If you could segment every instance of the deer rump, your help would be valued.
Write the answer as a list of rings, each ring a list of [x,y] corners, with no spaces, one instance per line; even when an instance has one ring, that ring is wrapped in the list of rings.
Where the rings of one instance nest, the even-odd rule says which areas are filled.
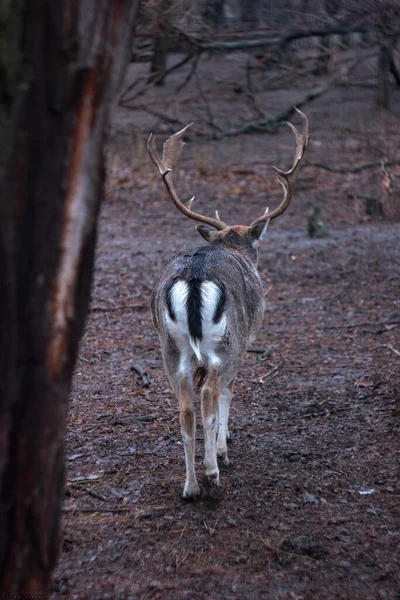
[[[153,294],[152,305],[154,321],[158,330],[167,333],[167,338],[161,337],[168,345],[169,355],[173,349],[175,357],[173,371],[192,372],[195,368],[194,379],[202,380],[205,373],[212,367],[222,370],[226,368],[227,379],[232,378],[235,374],[247,345],[252,336],[256,334],[262,320],[264,305],[261,281],[255,268],[241,255],[213,243],[189,253],[182,253],[170,261]],[[237,359],[232,361],[234,355]]]

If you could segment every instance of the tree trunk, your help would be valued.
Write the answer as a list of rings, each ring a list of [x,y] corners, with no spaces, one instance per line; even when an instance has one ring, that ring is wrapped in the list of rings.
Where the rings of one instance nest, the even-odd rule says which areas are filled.
[[[260,0],[240,0],[239,4],[241,23],[242,27],[246,29],[255,29],[258,27],[259,15],[259,8]]]
[[[224,21],[224,10],[225,0],[207,0],[207,1],[203,10],[203,17],[206,23],[213,28],[217,29],[220,28]]]
[[[169,44],[168,34],[171,33],[168,24],[171,14],[170,14],[172,2],[171,0],[161,0],[161,2],[156,3],[156,15],[155,28],[153,38],[153,52],[150,66],[150,70],[148,79],[148,83],[154,83],[160,86],[165,83],[165,73],[167,69],[167,63]]]
[[[400,73],[395,62],[393,49],[392,47],[390,54],[390,71],[392,74],[396,82],[397,86],[400,86]]]
[[[14,2],[0,0],[2,44],[0,50],[0,476],[0,597],[7,595],[20,598],[44,597],[48,595],[51,575],[58,555],[61,505],[64,493],[64,438],[72,373],[88,307],[96,236],[96,224],[104,176],[103,144],[109,119],[111,101],[119,86],[129,54],[132,28],[139,2],[130,0],[21,0]]]
[[[377,104],[378,107],[388,109],[389,105],[389,98],[390,84],[389,77],[391,62],[391,55],[389,47],[386,43],[381,44],[379,49],[378,70]]]
[[[148,83],[154,83],[160,86],[165,83],[165,73],[167,68],[168,48],[168,38],[162,30],[156,32],[153,38],[153,52],[150,67],[150,74],[148,79]]]

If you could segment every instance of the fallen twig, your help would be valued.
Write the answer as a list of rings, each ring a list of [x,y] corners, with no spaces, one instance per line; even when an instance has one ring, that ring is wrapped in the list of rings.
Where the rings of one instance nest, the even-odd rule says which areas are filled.
[[[122,425],[129,424],[129,423],[137,421],[142,422],[148,422],[156,420],[158,417],[158,415],[145,415],[141,416],[134,416],[126,417],[118,419],[114,419],[111,423],[111,425]]]
[[[374,347],[373,350],[383,348],[388,348],[398,356],[400,356],[400,351],[395,348],[390,344],[382,344]]]
[[[107,501],[110,499],[103,495],[82,485],[78,482],[74,482],[76,483],[67,483],[67,487],[69,488],[78,489],[90,496],[103,501]]]
[[[95,306],[90,308],[90,312],[110,312],[124,310],[125,310],[145,309],[149,307],[145,304],[135,304],[133,305],[123,305],[112,307],[108,307],[110,308]]]
[[[138,364],[137,363],[131,366],[131,370],[135,371],[141,377],[142,383],[142,387],[147,388],[149,387],[151,382],[147,372]]]
[[[265,379],[272,375],[272,374],[278,370],[281,365],[282,365],[283,361],[282,360],[279,364],[274,367],[264,375],[257,379],[250,379],[246,380],[249,381],[251,383],[263,384]]]
[[[285,540],[282,540],[279,546],[274,546],[268,542],[260,535],[252,534],[256,537],[271,551],[275,552],[278,557],[280,553],[281,554],[291,556],[295,556],[299,558],[303,558],[311,560],[317,563],[317,559],[307,554],[288,551],[281,548],[280,545],[284,543]]]
[[[104,508],[100,508],[63,508],[63,512],[66,513],[70,512],[72,513],[76,512],[87,513],[113,513],[132,512],[135,508],[120,508],[114,507]]]
[[[385,325],[400,324],[400,320],[388,320],[386,321],[382,321],[374,323],[372,322],[367,321],[351,324],[338,325],[334,326],[329,326],[321,327],[321,329],[329,330],[336,329],[348,329],[367,326],[380,326]]]

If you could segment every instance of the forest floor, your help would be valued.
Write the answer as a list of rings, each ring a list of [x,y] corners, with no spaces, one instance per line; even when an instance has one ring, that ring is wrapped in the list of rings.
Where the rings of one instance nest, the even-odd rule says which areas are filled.
[[[373,87],[340,86],[303,109],[308,114],[312,138],[290,208],[271,227],[261,246],[259,268],[268,304],[263,324],[238,373],[230,419],[230,466],[221,468],[221,499],[186,502],[181,499],[185,473],[177,404],[164,372],[158,340],[149,312],[149,297],[158,275],[171,255],[202,243],[192,223],[182,217],[167,198],[153,165],[144,155],[136,122],[146,131],[164,128],[145,114],[118,109],[109,150],[109,181],[101,215],[91,308],[75,371],[67,440],[67,483],[63,522],[63,544],[52,597],[86,600],[215,600],[372,600],[400,598],[400,293],[400,224],[395,217],[400,195],[392,192],[385,219],[370,218],[364,209],[369,198],[382,198],[389,186],[380,167],[351,172],[355,167],[387,157],[391,161],[400,159],[399,118],[396,112],[376,113]],[[276,135],[244,135],[206,142],[195,137],[184,148],[178,186],[182,196],[196,195],[196,210],[212,215],[216,207],[225,222],[247,224],[280,201],[279,187],[269,175],[272,164],[289,168],[294,150],[291,135],[282,127]],[[306,219],[316,207],[329,231],[325,237],[309,238]],[[303,92],[289,86],[266,95],[270,111]],[[201,478],[204,436],[198,418],[196,468]],[[234,93],[220,92],[231,113],[242,111]],[[177,81],[172,80],[159,94],[169,95]],[[391,182],[397,186],[399,170],[391,169]],[[317,166],[316,162],[332,168],[344,168],[340,174]],[[393,89],[393,104],[400,106],[400,93]]]

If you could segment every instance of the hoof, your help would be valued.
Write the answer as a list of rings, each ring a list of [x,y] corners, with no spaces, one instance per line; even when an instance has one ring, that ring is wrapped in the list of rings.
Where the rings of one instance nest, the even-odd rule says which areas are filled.
[[[201,492],[199,485],[197,483],[195,484],[189,485],[185,485],[182,495],[182,499],[187,500],[192,500],[199,496]]]
[[[218,459],[221,461],[223,465],[228,466],[229,466],[230,463],[228,458],[227,451],[220,451],[222,452],[218,453]]]
[[[207,471],[206,469],[204,481],[206,486],[209,487],[219,487],[219,471],[214,469],[213,471]]]
[[[224,494],[224,490],[219,484],[219,477],[218,480],[218,484],[216,478],[212,478],[204,476],[201,487],[201,496],[203,500],[212,502],[219,501],[223,498]]]

